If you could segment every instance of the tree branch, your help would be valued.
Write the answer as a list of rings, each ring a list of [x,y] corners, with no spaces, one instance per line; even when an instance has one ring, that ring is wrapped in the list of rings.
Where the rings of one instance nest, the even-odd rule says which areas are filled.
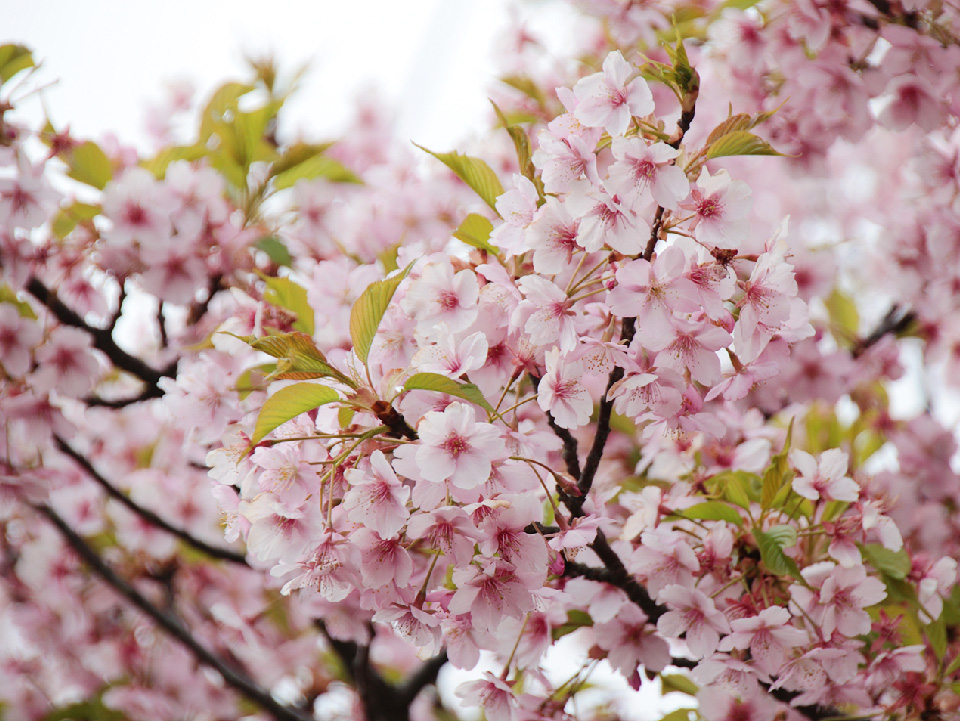
[[[330,635],[322,619],[315,619],[314,624],[324,637],[347,671],[361,700],[367,721],[409,721],[409,707],[418,694],[427,686],[436,682],[440,669],[448,661],[445,649],[425,662],[399,686],[389,683],[378,673],[369,661],[369,646],[336,639]]]
[[[43,504],[34,506],[39,513],[47,518],[57,529],[65,541],[91,570],[117,593],[150,618],[170,636],[186,647],[199,663],[211,667],[221,675],[227,685],[258,706],[277,721],[312,721],[312,715],[305,714],[277,702],[268,691],[261,687],[245,674],[230,665],[199,643],[179,618],[158,608],[126,580],[121,577],[51,508]]]
[[[111,329],[95,328],[86,323],[80,315],[61,301],[53,291],[48,288],[36,277],[31,277],[26,284],[26,289],[54,314],[60,323],[78,328],[88,333],[92,337],[93,346],[105,354],[116,367],[129,373],[144,382],[147,386],[141,399],[161,397],[164,392],[156,385],[162,377],[174,377],[176,373],[176,361],[159,372],[138,358],[122,350],[114,341]]]
[[[138,504],[116,487],[95,469],[87,458],[79,453],[58,435],[54,435],[55,444],[60,451],[69,457],[112,498],[116,500],[149,523],[171,534],[195,549],[212,558],[242,565],[248,565],[245,555],[241,553],[225,548],[213,546],[193,536],[184,530],[172,525],[152,511]]]
[[[851,352],[854,358],[859,358],[863,353],[882,339],[887,334],[898,334],[907,330],[917,317],[915,312],[908,310],[902,310],[897,304],[893,304],[875,328],[866,336],[857,340],[853,347]]]

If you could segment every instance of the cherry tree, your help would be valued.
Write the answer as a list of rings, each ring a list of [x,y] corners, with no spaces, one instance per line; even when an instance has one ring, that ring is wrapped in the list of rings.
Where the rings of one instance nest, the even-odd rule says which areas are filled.
[[[501,82],[491,89],[491,133],[458,151],[429,150],[392,135],[388,113],[369,98],[343,139],[285,138],[278,120],[293,86],[270,61],[252,62],[250,79],[223,83],[201,106],[194,136],[177,137],[173,116],[190,111],[182,96],[153,118],[157,152],[74,137],[66,125],[29,126],[17,115],[36,87],[34,54],[19,44],[0,45],[0,719],[458,719],[481,711],[491,720],[642,718],[635,691],[652,684],[682,697],[666,719],[960,719],[960,486],[950,400],[960,379],[960,12],[949,3],[872,0],[717,2],[579,0],[578,46],[557,57],[521,22],[508,30]],[[551,662],[559,650],[578,659],[574,675],[558,679]],[[622,680],[621,690],[591,688],[602,667]],[[448,690],[437,687],[446,667],[469,679]]]

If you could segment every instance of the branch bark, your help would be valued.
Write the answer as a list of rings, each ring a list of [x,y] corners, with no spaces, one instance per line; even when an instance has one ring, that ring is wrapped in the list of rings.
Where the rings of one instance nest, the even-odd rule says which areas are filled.
[[[169,523],[152,511],[139,505],[116,487],[94,468],[88,459],[70,446],[64,439],[55,434],[54,439],[57,448],[71,459],[112,498],[116,500],[149,523],[171,534],[195,549],[215,559],[243,565],[248,565],[245,555],[241,553],[225,548],[213,546],[193,536],[184,530]]]
[[[367,721],[409,721],[409,711],[411,703],[426,686],[436,683],[439,671],[448,660],[445,649],[426,661],[400,685],[390,684],[380,675],[369,661],[369,645],[335,639],[329,634],[322,619],[317,619],[314,623],[345,668],[360,698]]]
[[[175,377],[177,365],[175,361],[159,372],[138,358],[121,349],[115,342],[110,328],[96,328],[86,323],[80,315],[61,301],[55,293],[34,276],[27,281],[26,288],[33,296],[51,311],[61,324],[72,326],[85,331],[91,336],[94,347],[104,353],[117,368],[129,373],[145,383],[147,387],[138,399],[144,400],[163,396],[163,391],[156,385],[162,377]]]
[[[170,636],[186,647],[200,663],[216,670],[223,678],[226,684],[263,710],[277,721],[312,721],[313,717],[277,702],[267,690],[263,688],[241,671],[230,665],[198,642],[179,618],[158,608],[126,580],[120,576],[51,508],[43,504],[34,506],[35,510],[48,519],[57,529],[65,541],[92,571],[122,597],[146,615]]]

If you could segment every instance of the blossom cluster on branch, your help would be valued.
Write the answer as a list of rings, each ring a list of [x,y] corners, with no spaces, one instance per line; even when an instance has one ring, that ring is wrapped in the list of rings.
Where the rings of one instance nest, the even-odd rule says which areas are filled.
[[[250,81],[224,83],[201,108],[196,136],[184,142],[158,117],[159,149],[150,158],[118,143],[81,140],[51,123],[32,129],[16,119],[36,66],[27,47],[0,45],[0,719],[267,718],[450,719],[475,706],[493,721],[628,717],[629,692],[583,704],[592,674],[604,663],[636,690],[653,680],[691,697],[670,719],[960,719],[960,476],[951,465],[958,446],[939,399],[960,380],[960,135],[960,15],[948,3],[766,0],[758,3],[583,0],[577,59],[552,57],[526,27],[512,27],[502,82],[493,90],[492,133],[465,154],[413,147],[392,135],[383,109],[365,105],[348,135],[335,143],[284,140],[278,120],[290,92],[269,61],[254,62]],[[917,351],[931,398],[906,414],[889,398]],[[582,654],[578,673],[558,681],[548,661],[558,643]],[[435,688],[445,665],[475,673],[450,696]]]

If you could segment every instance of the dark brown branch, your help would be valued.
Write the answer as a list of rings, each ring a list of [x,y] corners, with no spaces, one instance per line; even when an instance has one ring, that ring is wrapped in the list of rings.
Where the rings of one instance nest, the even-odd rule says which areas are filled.
[[[336,639],[330,635],[322,619],[317,619],[313,622],[343,665],[360,698],[367,721],[409,721],[409,706],[423,688],[436,682],[440,669],[448,661],[445,650],[428,660],[401,685],[396,686],[386,681],[369,662],[369,646]]]
[[[222,676],[226,684],[278,721],[312,721],[312,716],[295,710],[276,701],[267,690],[261,687],[245,674],[230,665],[199,643],[179,618],[158,608],[126,580],[120,576],[52,509],[44,504],[33,507],[54,525],[66,542],[80,558],[97,576],[111,587],[122,597],[150,618],[170,636],[186,647],[198,662],[214,669]]]
[[[408,707],[425,687],[436,683],[441,668],[447,663],[448,657],[445,649],[423,662],[419,669],[406,679],[396,690]]]
[[[108,330],[112,333],[116,326],[122,315],[122,307],[126,297],[126,291],[125,282],[123,279],[119,279],[119,293],[117,309],[110,319],[107,326]]]
[[[557,437],[561,440],[563,445],[561,454],[567,471],[573,479],[579,479],[581,471],[578,454],[578,444],[577,440],[568,429],[564,429],[557,425],[552,414],[547,412],[548,425]]]
[[[904,311],[895,303],[887,312],[876,327],[865,337],[858,340],[851,351],[854,358],[860,357],[863,353],[882,339],[887,334],[898,334],[906,331],[916,319],[916,314],[912,311]]]
[[[551,412],[546,413],[549,428],[563,442],[561,454],[568,472],[574,480],[579,479],[581,472],[579,461],[577,440],[570,431],[557,425]],[[536,391],[539,387],[541,377],[530,372],[530,377]],[[558,489],[562,497],[565,495],[562,489]]]
[[[590,547],[605,565],[599,568],[575,562],[566,561],[564,573],[570,576],[578,576],[599,582],[607,583],[623,590],[627,597],[647,615],[649,622],[654,623],[667,611],[666,607],[656,603],[645,588],[628,572],[619,556],[610,545],[602,531],[598,530],[597,535]]]
[[[54,314],[60,323],[78,328],[88,333],[92,337],[93,346],[103,352],[118,369],[128,372],[145,383],[147,387],[143,394],[150,398],[160,397],[164,392],[156,385],[162,377],[174,377],[176,373],[176,361],[159,372],[138,358],[122,350],[115,342],[110,328],[95,328],[86,323],[80,315],[61,301],[54,292],[49,289],[37,277],[31,277],[26,284],[26,289]]]
[[[55,435],[54,440],[58,449],[70,458],[111,497],[149,523],[171,534],[193,548],[212,558],[242,565],[248,565],[244,554],[225,548],[213,546],[193,536],[184,530],[172,525],[152,511],[139,505],[116,487],[97,471],[86,457],[79,453],[60,437]]]

